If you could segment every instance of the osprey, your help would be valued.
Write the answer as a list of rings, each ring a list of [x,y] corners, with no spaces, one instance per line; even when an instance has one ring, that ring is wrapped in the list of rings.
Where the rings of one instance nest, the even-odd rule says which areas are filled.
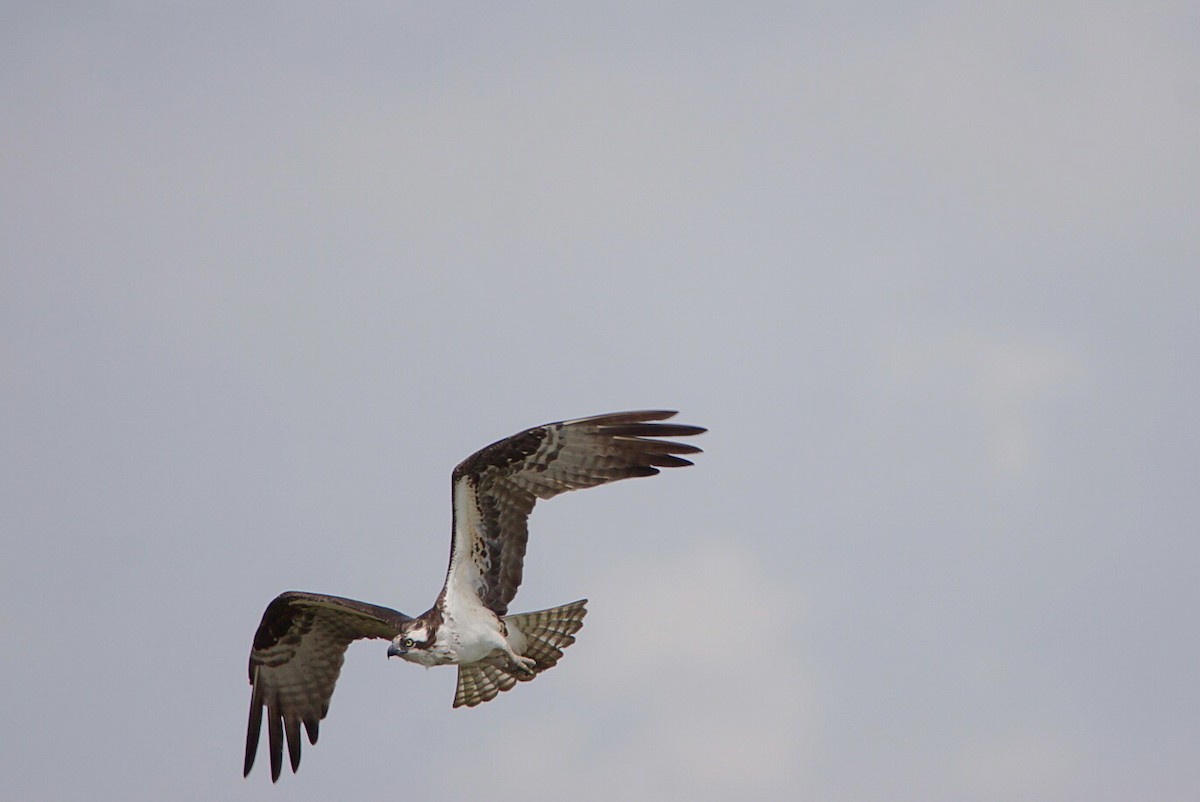
[[[292,771],[297,771],[301,751],[300,728],[303,723],[310,745],[317,742],[319,721],[326,716],[348,644],[360,638],[389,638],[388,654],[422,666],[458,665],[458,681],[453,707],[476,706],[554,666],[581,627],[586,599],[538,612],[508,615],[508,607],[521,581],[528,531],[526,522],[537,500],[626,478],[655,475],[659,468],[689,466],[691,461],[675,455],[698,453],[697,447],[658,438],[698,435],[706,429],[689,425],[654,423],[675,416],[675,411],[638,411],[602,415],[537,426],[483,448],[458,465],[452,473],[452,536],[450,560],[445,582],[432,608],[415,618],[382,606],[336,596],[294,591],[282,593],[268,605],[253,639],[248,675],[252,689],[243,776],[251,772],[266,708],[273,782],[279,779],[285,735]]]

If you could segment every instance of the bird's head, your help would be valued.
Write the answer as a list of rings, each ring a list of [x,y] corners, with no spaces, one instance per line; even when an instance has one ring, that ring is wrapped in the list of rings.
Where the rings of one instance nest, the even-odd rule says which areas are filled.
[[[387,651],[388,657],[398,656],[411,662],[421,662],[421,658],[426,654],[431,644],[431,636],[428,625],[419,619],[414,619],[401,625],[399,633],[393,639]]]

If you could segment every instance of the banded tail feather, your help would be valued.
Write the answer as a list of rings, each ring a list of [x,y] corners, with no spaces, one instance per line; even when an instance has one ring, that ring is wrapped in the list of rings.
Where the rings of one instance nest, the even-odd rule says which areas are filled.
[[[538,674],[554,666],[563,655],[563,650],[575,642],[574,634],[581,629],[586,612],[586,599],[550,609],[508,616],[504,620],[511,641],[521,645],[517,652],[536,661],[532,673],[526,674],[513,671],[504,659],[483,661],[459,666],[457,687],[453,707],[473,707],[490,700],[500,693],[511,689],[519,681],[530,681]]]

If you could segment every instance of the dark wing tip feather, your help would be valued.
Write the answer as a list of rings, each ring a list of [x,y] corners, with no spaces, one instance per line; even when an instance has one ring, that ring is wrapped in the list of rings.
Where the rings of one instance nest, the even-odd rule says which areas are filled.
[[[272,782],[277,782],[280,776],[282,768],[283,736],[281,719],[276,715],[268,711],[268,728]]]
[[[609,413],[572,420],[564,423],[591,423],[599,425],[613,425],[625,423],[635,423],[647,421],[655,421],[669,419],[679,413],[675,410],[642,410],[640,411],[633,411]]]
[[[707,431],[704,427],[678,424],[638,423],[629,424],[602,425],[603,431],[607,434],[613,436],[644,437],[674,437],[698,435]]]
[[[682,443],[671,441],[624,437],[617,437],[616,441],[636,443],[641,451],[649,453],[688,454],[701,453],[702,449],[691,444]]]
[[[300,721],[295,718],[287,718],[284,722],[290,762],[293,773],[297,771],[300,761],[302,744],[300,730]]]
[[[653,465],[661,467],[684,467],[693,465],[694,463],[687,459],[666,454],[657,454],[646,458]]]
[[[261,729],[263,705],[256,686],[252,695],[248,724],[246,746],[244,762],[244,777],[248,776],[254,764],[258,746]]]

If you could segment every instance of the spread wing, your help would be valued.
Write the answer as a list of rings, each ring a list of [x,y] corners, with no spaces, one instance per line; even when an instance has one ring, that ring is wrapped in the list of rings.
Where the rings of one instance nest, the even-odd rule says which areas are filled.
[[[696,435],[705,431],[702,427],[654,422],[675,416],[675,411],[639,411],[603,415],[537,426],[483,448],[457,466],[452,478],[454,520],[451,559],[442,599],[475,597],[498,615],[503,616],[521,581],[527,538],[527,519],[538,499],[547,499],[564,492],[629,478],[655,475],[660,468],[689,466],[691,461],[675,455],[698,453],[699,447],[658,439]]]
[[[393,638],[409,617],[389,608],[335,596],[289,591],[280,595],[269,604],[254,637],[249,663],[249,675],[252,691],[246,745],[244,774],[248,775],[254,762],[260,735],[264,706],[267,712],[272,780],[278,780],[282,765],[283,740],[285,733],[293,773],[297,770],[301,751],[300,726],[303,722],[311,745],[317,742],[319,721],[325,717],[348,645],[359,638]]]

